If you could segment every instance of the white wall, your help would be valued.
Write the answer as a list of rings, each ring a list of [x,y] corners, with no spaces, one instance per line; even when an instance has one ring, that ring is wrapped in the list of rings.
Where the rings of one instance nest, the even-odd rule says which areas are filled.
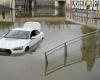
[[[15,9],[15,0],[13,0],[13,4],[11,4],[12,2],[12,0],[0,0],[0,4],[6,6],[6,7],[10,7],[11,9],[11,7]]]

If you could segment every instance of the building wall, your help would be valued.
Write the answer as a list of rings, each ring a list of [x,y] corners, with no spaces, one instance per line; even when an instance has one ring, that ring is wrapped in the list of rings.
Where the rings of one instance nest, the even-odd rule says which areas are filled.
[[[49,5],[53,4],[54,0],[32,0],[33,2],[36,1],[37,5],[41,5],[44,6],[45,5]],[[25,2],[26,1],[28,2],[30,0],[19,0],[15,0],[16,5],[23,5]]]
[[[4,6],[8,8],[13,8],[14,10],[15,6],[15,0],[0,0],[0,5]]]

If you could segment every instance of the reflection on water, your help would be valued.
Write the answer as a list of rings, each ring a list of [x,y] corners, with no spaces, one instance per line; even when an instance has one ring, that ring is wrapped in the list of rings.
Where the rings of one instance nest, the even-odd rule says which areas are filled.
[[[99,31],[92,35],[86,38],[87,37],[81,37],[81,40],[78,41],[68,46],[68,54],[66,58],[65,54],[65,45],[59,48],[57,52],[52,55],[51,54],[48,58],[48,61],[49,59],[47,67],[51,69],[53,69],[60,64],[60,65],[61,67],[60,70],[45,77],[44,76],[44,62],[45,64],[44,56],[44,52],[66,41],[68,41],[81,35],[95,31],[95,29],[88,28],[87,26],[82,26],[74,24],[70,24],[66,23],[62,20],[58,21],[59,20],[54,20],[53,22],[52,18],[50,23],[50,21],[46,22],[42,20],[41,23],[43,32],[45,33],[45,39],[41,42],[30,49],[29,52],[17,55],[15,56],[17,57],[7,56],[0,56],[0,79],[5,80],[52,80],[54,77],[55,79],[54,80],[64,80],[68,79],[73,80],[99,80],[100,71],[99,66],[100,68],[100,31]],[[22,27],[23,23],[22,23],[19,21],[23,19],[17,19],[17,21],[14,19],[17,17],[23,16],[24,11],[20,12],[13,12],[14,13],[13,15],[15,16],[12,16],[12,12],[8,11],[4,13],[1,13],[0,18],[0,22],[4,21],[7,23],[0,23],[0,36],[1,36],[5,33],[6,33],[11,29],[15,27]],[[60,8],[59,10],[51,9],[47,11],[46,9],[37,9],[37,11],[33,11],[30,15],[30,13],[25,13],[25,15],[26,17],[31,16],[42,16],[42,17],[46,15],[47,16],[60,16],[65,15],[64,11],[60,11]],[[100,24],[95,19],[89,18],[87,20],[87,15],[85,12],[83,18],[82,15],[84,14],[78,13],[73,13],[74,16],[71,15],[71,13],[67,12],[68,14],[76,20],[89,22],[90,21],[94,23],[96,23]],[[62,68],[66,66],[69,66],[65,68]],[[81,17],[76,17],[76,15],[79,16]],[[84,66],[84,62],[86,63]],[[65,65],[63,66],[61,66],[63,64]],[[14,22],[15,20],[15,23],[11,23]],[[90,73],[86,72],[89,71]],[[24,21],[25,20],[21,21],[24,22]],[[27,19],[29,18],[24,18]],[[86,67],[85,69],[83,68]]]
[[[66,18],[68,18],[72,19],[81,23],[90,25],[95,26],[98,28],[99,28],[100,22],[99,18],[100,20],[100,13],[99,13],[95,11],[82,10],[78,10],[72,9],[73,10],[68,10],[66,13]]]
[[[1,10],[3,9],[0,9],[0,22],[15,22],[15,11],[13,10],[5,9]]]
[[[34,53],[34,47],[28,52],[23,55],[24,56],[19,55],[15,57],[9,56],[0,56],[0,75],[0,79],[5,80],[43,80],[52,80],[53,77],[55,77],[55,80],[60,80],[69,78],[71,80],[78,80],[82,79],[89,80],[93,76],[99,78],[99,76],[98,76],[100,73],[98,66],[99,67],[100,60],[98,58],[98,64],[96,58],[100,56],[100,32],[96,32],[98,33],[92,35],[90,38],[86,38],[82,37],[82,40],[75,43],[68,47],[68,51],[69,51],[67,59],[68,64],[70,62],[73,64],[69,64],[73,66],[66,67],[64,70],[63,68],[56,72],[49,75],[45,77],[44,74],[44,62],[45,64],[44,56],[44,52],[50,49],[51,48],[56,46],[67,40],[68,41],[83,34],[88,33],[96,30],[89,29],[91,28],[86,29],[87,27],[82,28],[83,26],[73,24],[59,23],[51,23],[41,22],[42,28],[43,31],[45,35],[45,39],[40,44],[37,48]],[[49,59],[48,67],[50,68],[54,67],[60,63],[63,63],[64,59],[64,48],[61,48],[61,51],[60,48],[56,55],[55,54],[50,56]],[[2,28],[0,26],[0,35],[4,34],[5,33],[10,29],[14,27],[19,27],[23,25],[23,23],[18,23],[16,22],[8,27]],[[88,74],[88,73],[84,67],[86,67],[83,62],[86,62],[88,72],[89,71],[91,71],[90,76],[84,75],[83,74],[83,73]],[[94,70],[95,71],[99,71],[98,73],[92,72],[92,67]],[[78,71],[82,71],[80,72],[78,74]],[[81,78],[79,78],[79,76],[80,74]],[[100,79],[96,79],[95,80],[99,80]],[[92,79],[90,80],[94,80],[94,79]],[[77,79],[74,78],[76,77]],[[76,74],[77,72],[77,76]],[[85,77],[82,77],[83,76]]]
[[[99,38],[100,34],[100,31],[99,31],[89,37],[85,38],[83,38],[83,42],[82,55],[82,59],[86,61],[87,66],[87,70],[90,71],[91,71],[93,66],[95,62],[95,60],[98,56],[99,58],[100,56],[97,55],[100,54],[100,49],[99,51],[100,47],[100,36]],[[96,30],[85,28],[87,29],[83,29],[83,33],[85,34]]]
[[[60,9],[50,8],[37,8],[36,10],[32,10],[32,12],[20,11],[16,11],[16,17],[35,17],[39,16],[43,17],[48,16],[50,17],[55,16],[63,16],[61,17],[65,16],[65,10],[64,9]]]
[[[30,11],[26,11],[25,9],[17,10],[19,9],[14,10],[6,9],[8,8],[4,9],[0,9],[0,21],[7,22],[15,22],[16,17],[17,18],[21,18],[21,17],[25,18],[30,17],[30,18],[39,17],[56,17],[54,16],[59,17],[65,17],[67,20],[67,18],[74,19],[76,21],[81,22],[85,24],[91,24],[89,25],[93,24],[97,26],[99,28],[100,23],[99,16],[100,18],[100,14],[95,12],[96,11],[92,11],[80,10],[73,10],[75,9],[72,10],[60,8],[55,8],[49,7],[51,8],[38,7],[40,8],[33,9]]]
[[[86,61],[87,66],[87,70],[90,71],[91,71],[93,66],[95,62],[95,59],[97,54],[97,50],[98,50],[100,45],[96,45],[96,36],[94,35],[90,36],[92,37],[87,38],[86,37],[84,41],[83,39],[83,43],[82,54],[82,59]],[[100,52],[99,51],[99,53],[100,53]]]
[[[25,17],[23,18],[28,17],[32,18],[33,16],[33,18],[36,17],[54,17],[55,16],[60,17],[58,16],[63,17],[65,17],[65,10],[63,9],[47,8],[37,8],[35,11],[34,9],[30,12],[23,10],[20,11],[16,9],[17,10],[4,9],[0,9],[0,21],[3,22],[15,22],[15,21],[16,18]]]
[[[91,71],[95,62],[96,58],[99,58],[100,56],[97,55],[100,54],[100,37],[98,35],[100,35],[99,32],[100,34],[100,31],[86,27],[83,27],[82,30],[83,34],[85,34],[93,32],[92,34],[85,36],[80,37],[80,39],[76,38],[73,40],[72,40],[73,42],[70,41],[68,45],[66,44],[68,43],[67,41],[65,45],[65,43],[54,48],[55,49],[51,49],[51,50],[46,52],[45,55],[45,61],[46,59],[45,66],[45,75],[46,75],[50,74],[64,67],[72,65],[78,63],[85,61],[86,62],[87,70],[87,71]]]

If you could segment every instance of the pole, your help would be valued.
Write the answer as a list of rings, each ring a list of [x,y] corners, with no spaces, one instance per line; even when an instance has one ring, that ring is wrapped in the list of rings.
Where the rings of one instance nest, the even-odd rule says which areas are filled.
[[[67,60],[67,46],[65,42],[64,47],[65,47],[65,51],[64,62],[64,66],[66,66]]]
[[[46,74],[48,66],[48,59],[46,53],[45,54],[45,77],[46,75]]]
[[[94,10],[94,0],[93,1],[93,5],[92,10]]]

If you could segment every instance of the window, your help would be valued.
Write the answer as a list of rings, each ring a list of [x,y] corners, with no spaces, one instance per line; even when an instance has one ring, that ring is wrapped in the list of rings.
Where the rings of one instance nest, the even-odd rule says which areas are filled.
[[[40,32],[38,31],[39,30],[35,30],[37,36]]]
[[[22,39],[28,39],[29,37],[30,32],[28,31],[15,30],[13,30],[9,32],[3,37],[7,38],[11,38]]]
[[[37,30],[33,30],[31,33],[30,38],[33,36],[35,36],[39,34],[40,32]]]

